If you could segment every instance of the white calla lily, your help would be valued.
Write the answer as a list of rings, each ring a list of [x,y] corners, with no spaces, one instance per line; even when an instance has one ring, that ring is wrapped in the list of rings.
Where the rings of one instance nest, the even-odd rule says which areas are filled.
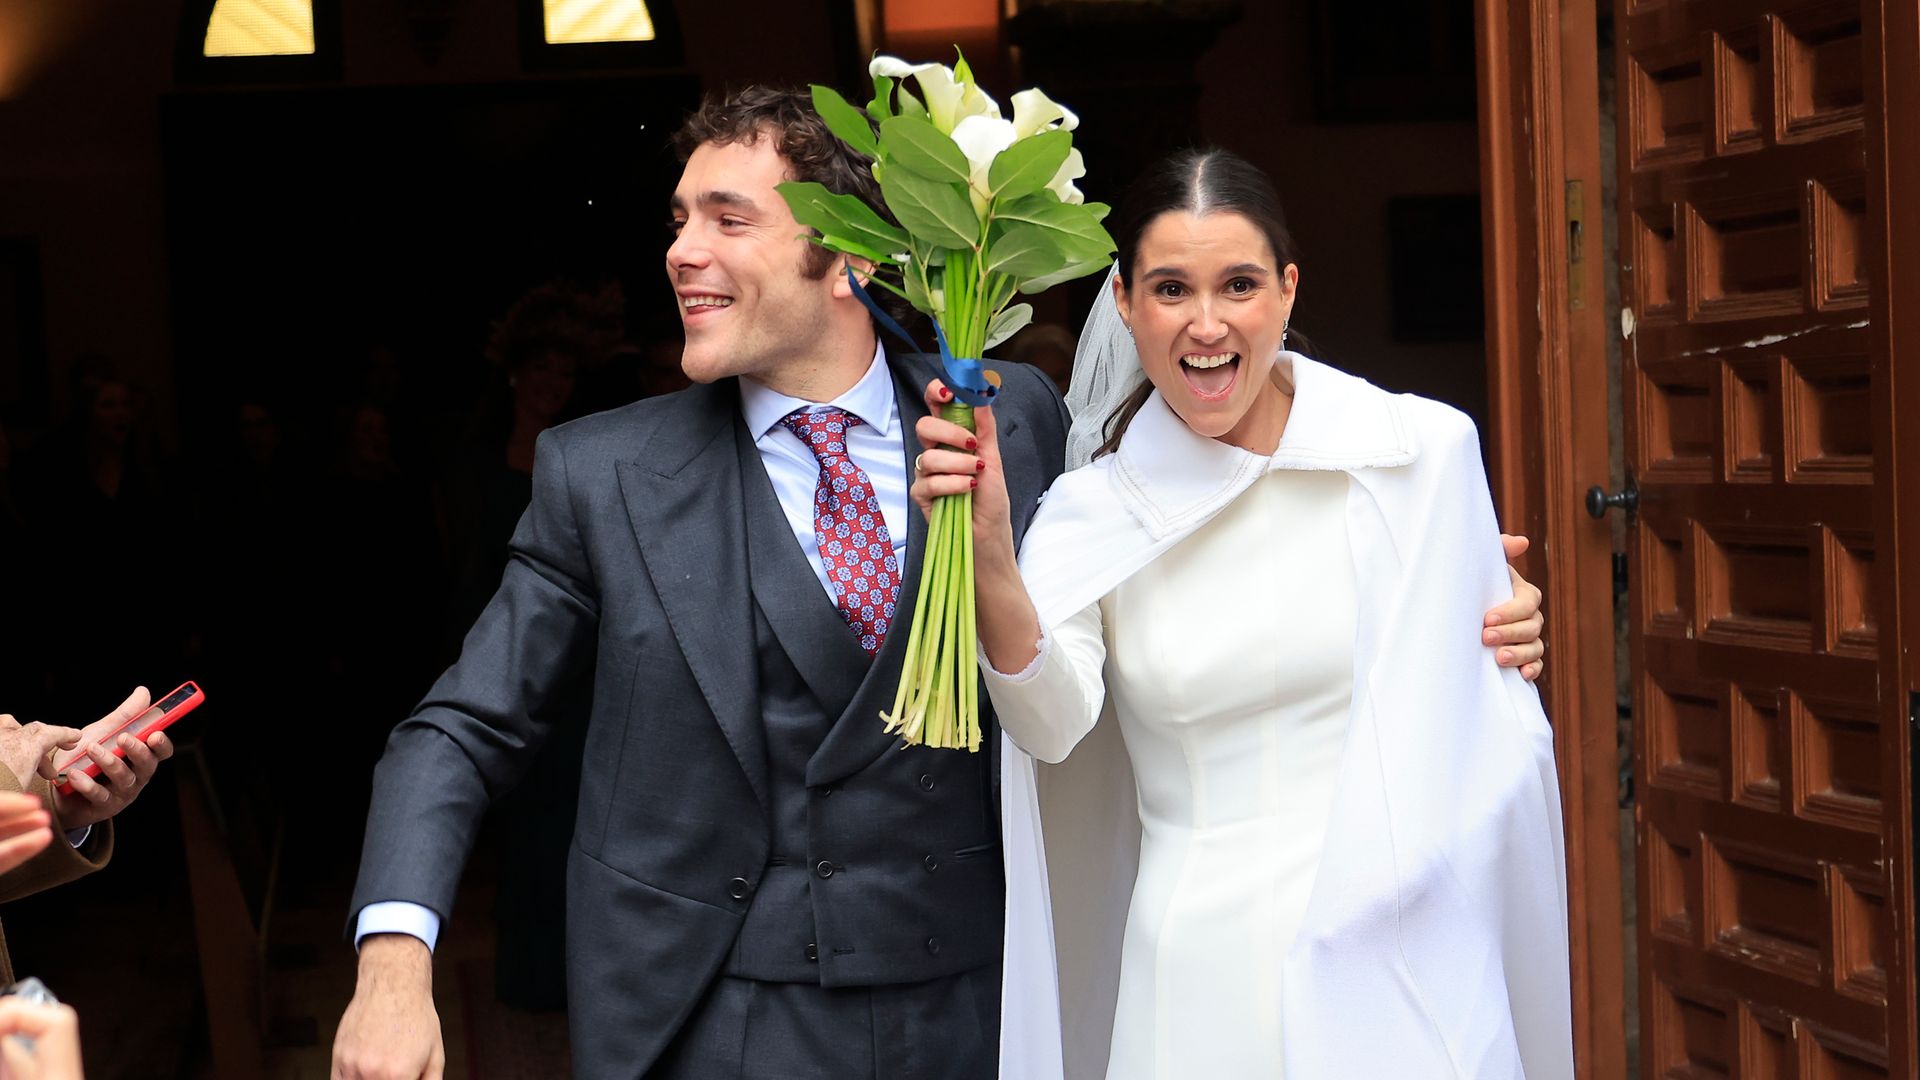
[[[886,77],[898,80],[912,75],[918,82],[932,123],[941,132],[951,134],[963,119],[974,116],[985,116],[997,119],[1001,116],[998,103],[971,81],[961,82],[950,67],[936,63],[909,64],[895,57],[877,56],[870,62],[869,72],[872,77]]]
[[[914,65],[893,56],[877,55],[869,63],[869,75],[873,78],[885,77],[898,79],[913,75],[923,69],[940,65],[929,63]]]
[[[1014,123],[1001,118],[977,115],[963,118],[950,135],[969,161],[969,196],[977,214],[985,216],[990,200],[989,172],[994,159],[1016,141]]]
[[[1013,123],[1017,139],[1023,139],[1054,128],[1071,131],[1078,127],[1079,121],[1076,114],[1050,99],[1038,88],[1018,92],[1011,98],[1014,111]]]
[[[1084,195],[1072,182],[1084,176],[1086,171],[1083,157],[1079,149],[1074,147],[1058,171],[1047,187],[1057,195],[1064,204],[1080,204],[1084,202]]]

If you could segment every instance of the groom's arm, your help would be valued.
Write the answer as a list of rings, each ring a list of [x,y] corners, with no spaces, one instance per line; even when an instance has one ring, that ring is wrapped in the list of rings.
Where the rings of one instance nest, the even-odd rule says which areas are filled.
[[[460,659],[439,678],[413,714],[395,728],[375,772],[373,796],[353,911],[378,902],[400,900],[421,904],[443,918],[449,914],[461,871],[488,804],[515,785],[550,732],[547,704],[592,661],[599,610],[597,590],[576,519],[564,443],[550,431],[537,444],[532,500],[515,531],[501,585],[465,639]]]
[[[550,732],[546,706],[593,658],[600,602],[577,517],[564,440],[549,431],[537,443],[532,501],[514,535],[500,587],[469,633],[458,662],[444,673],[415,712],[393,731],[377,769],[353,911],[373,924],[361,947],[356,991],[336,1033],[333,1064],[336,1078],[434,1073],[445,1060],[438,1019],[432,1004],[430,941],[451,909],[459,878],[488,803],[517,782]]]

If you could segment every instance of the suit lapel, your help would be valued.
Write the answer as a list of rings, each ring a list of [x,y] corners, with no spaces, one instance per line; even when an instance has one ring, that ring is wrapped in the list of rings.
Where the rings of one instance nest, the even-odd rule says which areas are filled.
[[[858,689],[872,662],[828,596],[796,541],[751,435],[744,424],[736,426],[738,455],[745,498],[749,572],[754,599],[801,676],[830,715],[839,715]]]
[[[909,531],[900,593],[892,625],[880,652],[868,668],[846,708],[807,765],[807,783],[812,786],[834,783],[862,770],[888,750],[902,745],[896,736],[885,734],[881,713],[892,707],[902,668],[921,572],[927,525],[917,506],[909,505]],[[933,369],[917,361],[890,357],[890,370],[894,377],[903,458],[909,478],[912,474],[912,461],[921,449],[914,429],[919,419],[929,414],[924,402],[924,386],[934,375]]]
[[[748,548],[739,456],[734,431],[740,427],[737,387],[729,380],[687,391],[685,406],[666,415],[635,461],[617,465],[621,493],[647,571],[678,644],[710,708],[763,806],[770,805],[766,741],[759,710],[751,595],[742,585],[748,581]]]

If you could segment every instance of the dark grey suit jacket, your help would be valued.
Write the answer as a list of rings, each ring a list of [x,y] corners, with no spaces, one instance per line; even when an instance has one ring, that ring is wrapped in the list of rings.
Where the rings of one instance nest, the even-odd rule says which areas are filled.
[[[571,680],[592,678],[592,700],[569,871],[568,965],[575,1068],[581,1076],[638,1076],[672,1038],[725,961],[745,914],[740,882],[757,883],[769,861],[767,739],[756,702],[755,599],[805,675],[808,642],[782,629],[782,603],[757,593],[750,570],[742,469],[760,469],[757,455],[744,462],[738,386],[730,379],[583,418],[540,436],[532,503],[517,529],[501,586],[467,637],[461,657],[392,735],[379,766],[352,912],[377,901],[406,899],[450,917],[459,878],[488,803],[514,786],[548,732],[545,708]],[[899,844],[886,802],[860,803],[858,778],[897,746],[876,717],[891,701],[907,634],[897,631],[805,768],[807,784],[845,788],[834,800],[846,846]],[[1068,416],[1054,386],[1034,368],[1000,363],[1005,388],[996,412],[1018,539],[1061,466]],[[893,363],[906,459],[919,452],[914,429],[934,367],[911,358]],[[915,511],[898,610],[912,611],[925,523]],[[901,982],[886,970],[847,966],[841,984]],[[976,942],[970,953],[997,952],[997,942]]]

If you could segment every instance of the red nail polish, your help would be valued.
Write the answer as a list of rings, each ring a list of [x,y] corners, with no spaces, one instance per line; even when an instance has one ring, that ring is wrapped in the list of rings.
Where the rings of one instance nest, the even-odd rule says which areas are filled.
[[[966,442],[966,449],[969,451],[975,451],[978,447],[977,439],[970,438]]]
[[[979,485],[979,479],[977,476],[970,479],[970,488],[977,489]]]
[[[984,460],[976,460],[976,472],[984,472],[986,466]]]
[[[953,397],[951,392],[947,387],[941,386],[939,391],[940,397],[944,400],[949,400]]]

